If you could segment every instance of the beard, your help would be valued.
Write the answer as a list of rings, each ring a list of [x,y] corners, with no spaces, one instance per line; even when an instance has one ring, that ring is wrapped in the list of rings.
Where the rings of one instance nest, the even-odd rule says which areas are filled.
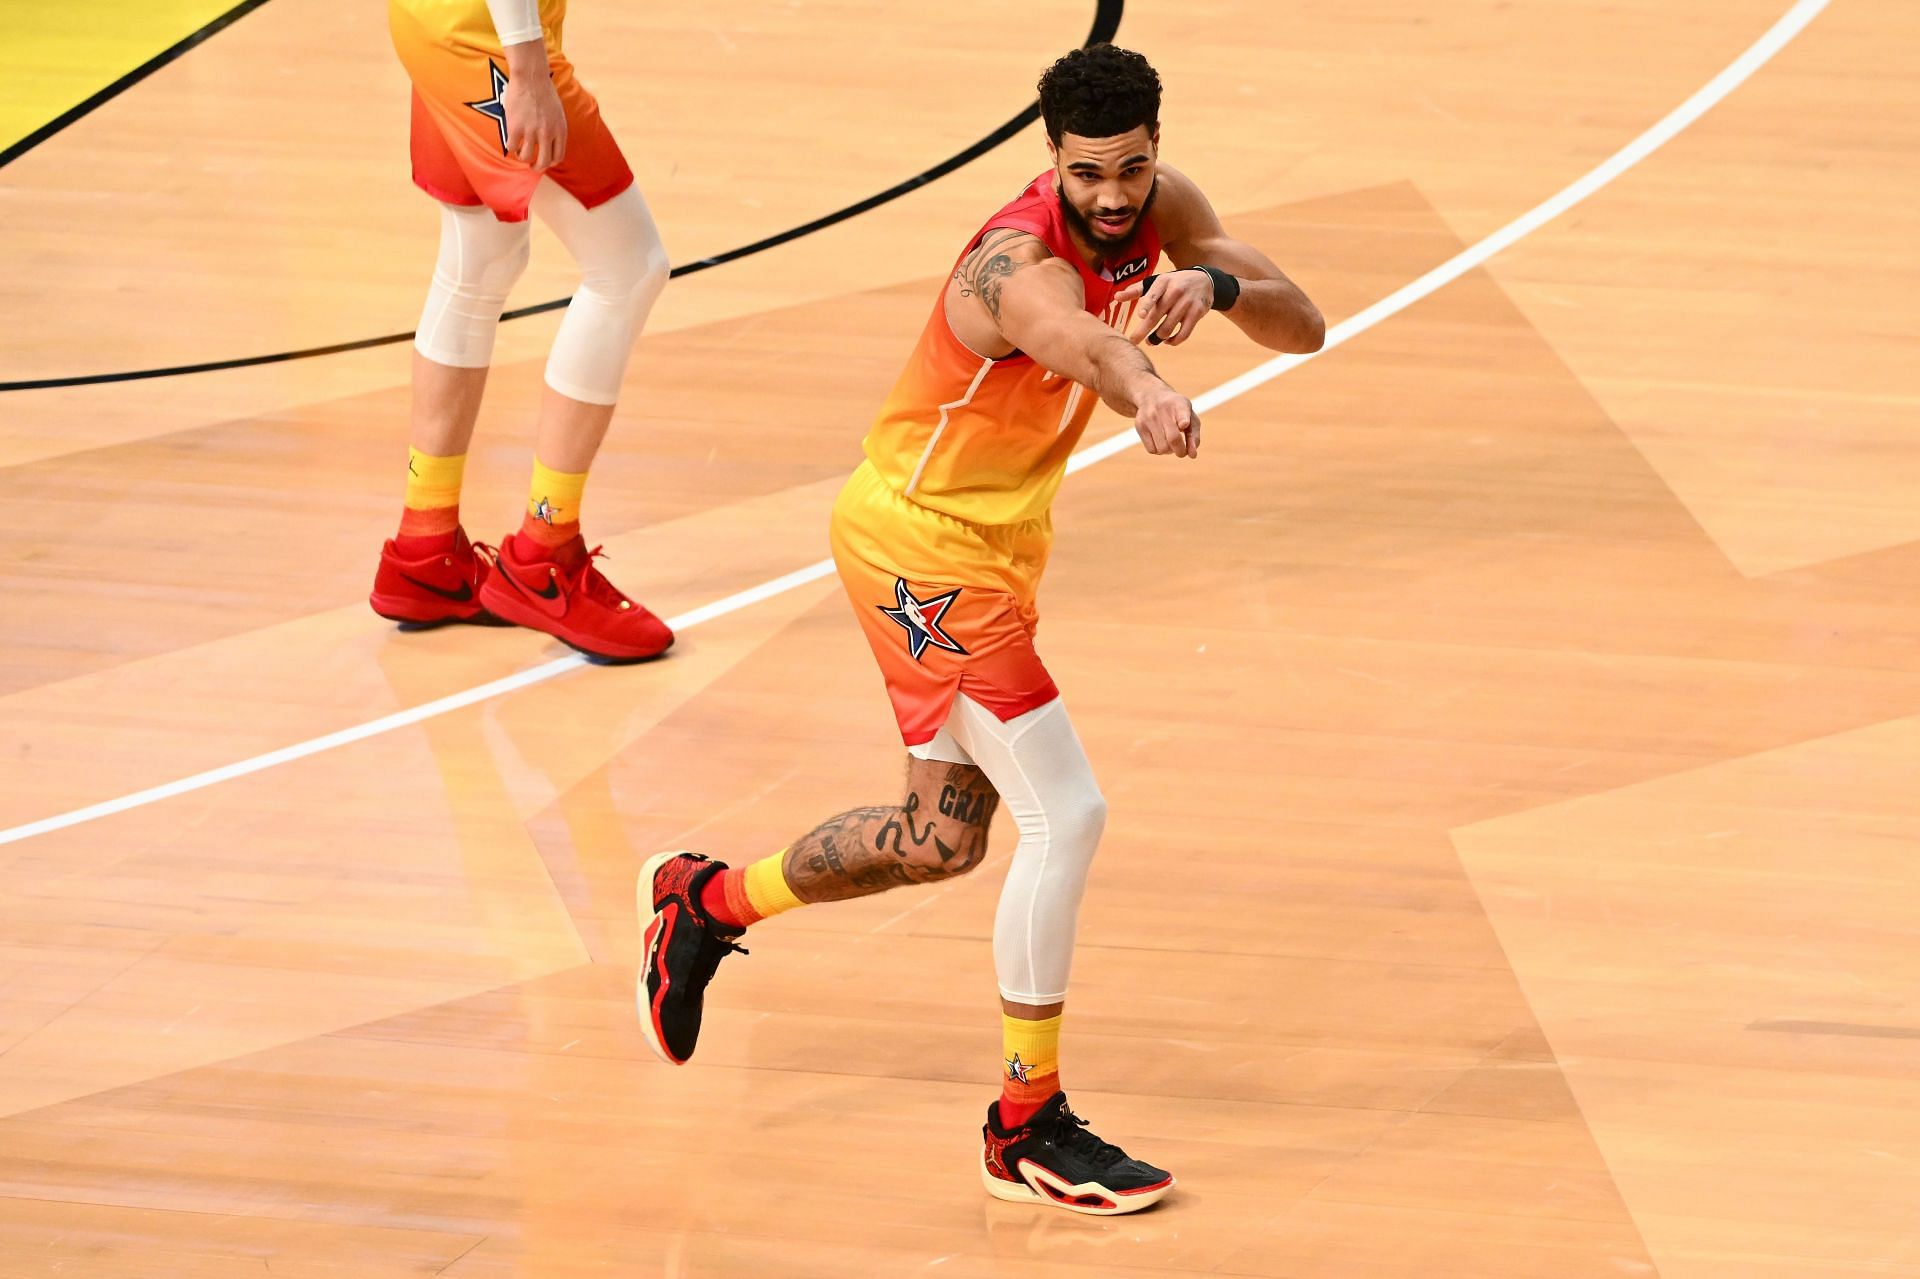
[[[1057,181],[1054,193],[1071,230],[1098,251],[1107,252],[1119,250],[1129,243],[1139,229],[1140,221],[1148,215],[1157,197],[1158,183],[1156,176],[1144,201],[1135,213],[1133,221],[1125,234],[1117,237],[1101,231],[1067,199]],[[1096,210],[1096,213],[1119,212],[1123,211]]]

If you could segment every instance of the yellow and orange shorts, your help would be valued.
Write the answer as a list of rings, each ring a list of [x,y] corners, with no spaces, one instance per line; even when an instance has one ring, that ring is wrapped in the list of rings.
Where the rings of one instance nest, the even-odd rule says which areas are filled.
[[[396,0],[389,5],[393,44],[412,82],[411,156],[414,183],[438,201],[459,206],[487,206],[501,222],[525,221],[532,194],[542,177],[550,178],[589,209],[610,200],[633,184],[633,174],[600,114],[596,99],[579,81],[550,31],[548,49],[552,78],[569,126],[563,162],[540,174],[507,152],[504,114],[498,103],[507,82],[505,56],[490,27],[435,30]]]
[[[1059,693],[1034,647],[1039,615],[1034,597],[1052,544],[1050,517],[1008,525],[976,525],[921,506],[893,490],[870,463],[862,463],[843,488],[831,513],[830,540],[837,571],[881,670],[904,742],[913,747],[931,741],[947,720],[956,693],[964,693],[1005,721],[1053,701]]]

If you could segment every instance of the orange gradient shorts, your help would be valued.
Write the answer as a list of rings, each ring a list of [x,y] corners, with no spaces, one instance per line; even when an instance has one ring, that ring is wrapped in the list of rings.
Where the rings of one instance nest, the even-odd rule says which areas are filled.
[[[929,742],[946,722],[955,694],[963,692],[1005,721],[1053,701],[1059,693],[1035,649],[1037,588],[1051,545],[1050,517],[1006,525],[977,525],[922,507],[894,491],[869,462],[863,462],[843,488],[835,504],[829,531],[837,571],[879,665],[904,742],[911,747]]]
[[[394,46],[412,82],[411,154],[414,183],[438,201],[459,206],[486,206],[503,222],[525,221],[533,191],[543,176],[551,179],[589,209],[610,200],[633,184],[632,172],[600,114],[596,100],[580,82],[558,45],[557,27],[547,31],[551,76],[569,126],[563,162],[540,174],[507,152],[505,118],[499,102],[508,82],[505,58],[482,3],[461,7],[478,10],[478,21],[448,20],[443,29],[419,14],[437,8],[392,2],[388,12]]]

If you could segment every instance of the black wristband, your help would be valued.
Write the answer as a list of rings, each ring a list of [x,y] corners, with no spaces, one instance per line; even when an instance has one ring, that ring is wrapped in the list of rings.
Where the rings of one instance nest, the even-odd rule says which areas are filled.
[[[1208,274],[1213,284],[1214,296],[1211,310],[1228,311],[1238,300],[1241,288],[1240,281],[1232,274],[1211,266],[1199,265],[1178,270],[1199,270]],[[1161,273],[1154,273],[1141,278],[1142,298],[1149,291]]]
[[[1202,265],[1191,269],[1202,270],[1208,274],[1213,282],[1214,290],[1213,310],[1224,312],[1230,309],[1238,300],[1241,288],[1239,280],[1230,273],[1209,265]]]

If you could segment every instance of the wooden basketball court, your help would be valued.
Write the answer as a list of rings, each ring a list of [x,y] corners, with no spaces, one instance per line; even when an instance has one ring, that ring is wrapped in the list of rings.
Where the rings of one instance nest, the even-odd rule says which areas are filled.
[[[1267,358],[1223,322],[1157,361],[1190,396],[1217,388],[1197,464],[1120,449],[1067,482],[1042,636],[1113,810],[1085,909],[1062,1064],[1101,1133],[1176,1171],[1181,1190],[1146,1214],[1094,1220],[986,1199],[973,1169],[999,1034],[988,936],[1006,847],[972,877],[770,920],[715,983],[699,1059],[674,1071],[646,1053],[632,1010],[634,872],[658,848],[763,856],[835,810],[894,797],[901,753],[879,682],[832,577],[786,578],[824,556],[826,510],[963,237],[1046,163],[1039,126],[977,149],[1097,19],[1094,2],[572,4],[567,33],[681,265],[777,236],[977,148],[948,175],[827,228],[677,279],[656,312],[586,504],[613,577],[684,631],[663,663],[588,669],[525,630],[395,631],[363,599],[398,505],[409,366],[405,342],[185,375],[0,391],[0,1276],[1284,1276],[1288,1279],[1806,1279],[1920,1276],[1920,561],[1918,8],[1901,0],[1126,2],[1115,39],[1152,57],[1168,84],[1162,150],[1321,304],[1341,343],[1257,386],[1233,382]],[[1,383],[40,382],[236,360],[405,332],[419,313],[437,225],[405,166],[406,87],[377,6],[270,0],[4,165]],[[30,39],[11,145],[226,7],[92,0]],[[462,506],[477,537],[517,520],[551,313],[505,323]],[[1716,84],[1717,104],[1455,277],[1396,295],[1568,188]],[[540,231],[514,306],[566,296],[568,257]]]

